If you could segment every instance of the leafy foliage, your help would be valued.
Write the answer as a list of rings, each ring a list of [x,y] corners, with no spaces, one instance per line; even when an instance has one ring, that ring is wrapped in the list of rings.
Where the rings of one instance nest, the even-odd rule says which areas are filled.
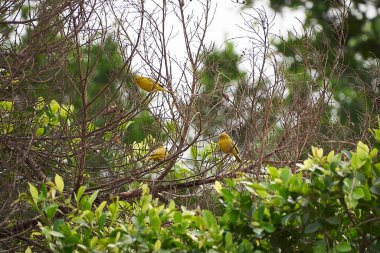
[[[116,196],[110,204],[105,201],[100,203],[96,202],[97,190],[90,195],[84,194],[86,188],[82,186],[74,196],[74,200],[64,192],[64,183],[61,177],[57,175],[54,183],[42,184],[40,191],[30,183],[29,194],[22,194],[20,199],[26,200],[39,214],[40,230],[32,232],[31,237],[42,239],[46,247],[58,252],[88,251],[95,252],[113,251],[118,252],[207,252],[264,252],[282,250],[289,252],[332,252],[369,251],[374,252],[380,250],[380,233],[378,201],[380,194],[380,163],[377,149],[371,149],[360,141],[354,151],[347,151],[337,154],[333,151],[325,155],[322,149],[313,147],[310,155],[294,172],[289,168],[276,168],[269,165],[263,179],[258,182],[242,174],[238,178],[225,180],[223,184],[216,180],[215,189],[221,200],[221,216],[216,216],[207,210],[178,208],[172,200],[167,206],[161,205],[150,195],[147,185],[142,186],[142,197],[132,203],[121,201]],[[380,138],[376,135],[376,139],[380,144]]]
[[[364,122],[363,115],[369,118],[378,114],[378,99],[375,98],[379,92],[373,84],[377,78],[378,60],[380,55],[379,46],[380,25],[378,15],[376,15],[378,4],[368,0],[340,1],[297,1],[270,0],[271,8],[277,11],[289,11],[285,7],[293,9],[305,9],[304,36],[295,36],[291,34],[283,40],[276,44],[278,50],[289,59],[288,71],[292,73],[302,73],[304,69],[312,68],[313,78],[318,78],[325,73],[332,74],[331,89],[335,105],[327,108],[325,118],[333,118],[334,124],[333,129],[337,128],[339,123],[344,126],[338,138],[352,138],[367,127],[363,127]],[[342,59],[338,67],[342,69],[336,73],[332,70],[338,66],[334,62],[337,56]],[[323,52],[320,57],[312,58],[313,51]],[[331,123],[328,119],[325,123],[325,131],[327,124]],[[324,61],[323,68],[317,66]],[[300,62],[300,58],[309,60]],[[302,86],[307,87],[307,82]],[[338,34],[344,32],[344,36]],[[327,57],[321,56],[325,53]]]

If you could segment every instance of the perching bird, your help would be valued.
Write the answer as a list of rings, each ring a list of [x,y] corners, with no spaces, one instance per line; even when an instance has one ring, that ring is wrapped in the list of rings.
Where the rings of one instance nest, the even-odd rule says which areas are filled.
[[[150,160],[151,159],[155,161],[160,161],[164,160],[167,156],[168,154],[167,149],[163,146],[162,145],[152,151],[148,156],[146,159],[146,160]]]
[[[170,92],[159,83],[152,79],[148,77],[145,77],[136,75],[134,78],[134,81],[139,87],[148,92],[155,91],[157,91]]]
[[[234,156],[239,163],[241,163],[241,160],[239,156],[238,155],[238,149],[229,135],[225,133],[221,133],[219,136],[219,138],[218,143],[220,148],[224,153],[229,154]]]

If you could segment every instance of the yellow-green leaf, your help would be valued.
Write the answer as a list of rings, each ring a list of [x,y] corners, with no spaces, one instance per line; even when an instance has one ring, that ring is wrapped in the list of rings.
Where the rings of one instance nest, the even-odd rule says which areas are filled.
[[[37,188],[33,185],[29,183],[28,182],[29,186],[29,190],[35,204],[37,204],[38,200],[38,192]]]
[[[0,101],[0,108],[1,108],[6,111],[12,111],[13,107],[13,102],[9,101]]]
[[[368,157],[369,151],[369,147],[365,144],[363,142],[359,141],[357,147],[357,153],[360,159],[364,159]]]
[[[142,196],[144,196],[149,193],[149,188],[147,184],[143,184],[141,188],[142,188]]]
[[[335,153],[333,149],[332,152],[331,150],[327,157],[327,162],[331,163],[333,158],[334,158]]]
[[[161,248],[161,242],[162,241],[158,240],[155,242],[154,249],[155,247],[155,251],[159,251]]]
[[[87,131],[90,132],[94,131],[95,129],[95,125],[92,123],[88,123],[87,126]]]
[[[215,181],[214,187],[217,192],[217,193],[221,194],[221,189],[223,188],[220,182],[219,181]]]
[[[38,137],[42,136],[44,134],[45,130],[44,128],[38,128],[36,131],[35,135]]]
[[[55,183],[57,187],[59,192],[62,193],[64,188],[64,182],[61,176],[57,174],[56,173],[55,179]]]
[[[42,110],[44,107],[45,103],[43,97],[39,97],[37,102],[35,106],[35,109],[38,110]]]
[[[53,113],[57,113],[59,111],[60,107],[60,106],[56,100],[51,100],[50,105],[49,105],[51,110]]]
[[[103,201],[97,208],[95,212],[97,216],[98,218],[102,212],[104,208],[107,203],[107,201]]]

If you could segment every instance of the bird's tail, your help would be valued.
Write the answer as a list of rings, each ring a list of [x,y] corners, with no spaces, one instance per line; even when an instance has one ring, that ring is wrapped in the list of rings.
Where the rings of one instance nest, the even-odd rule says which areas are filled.
[[[240,163],[242,163],[242,161],[239,156],[238,154],[234,154],[234,156],[237,162],[238,161]]]

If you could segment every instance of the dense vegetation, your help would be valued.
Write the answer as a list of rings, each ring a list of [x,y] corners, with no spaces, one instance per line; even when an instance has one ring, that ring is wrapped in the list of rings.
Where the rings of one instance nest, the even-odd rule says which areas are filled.
[[[380,250],[380,229],[378,204],[380,195],[380,157],[376,148],[370,149],[366,144],[359,142],[355,151],[346,151],[336,154],[333,150],[326,155],[322,149],[313,147],[311,155],[294,172],[289,168],[277,168],[270,166],[259,182],[241,173],[236,179],[227,179],[222,183],[216,180],[214,188],[221,204],[217,209],[215,214],[208,210],[199,208],[192,210],[177,206],[173,200],[168,205],[160,204],[158,199],[153,199],[147,185],[142,185],[142,197],[132,203],[121,201],[116,195],[112,202],[104,201],[96,204],[98,190],[90,195],[85,195],[85,185],[72,197],[64,190],[64,180],[57,174],[53,183],[43,184],[39,190],[30,183],[29,193],[20,195],[20,201],[27,201],[38,214],[39,229],[31,233],[31,240],[43,241],[42,247],[49,248],[55,252],[100,252],[104,251],[119,252],[269,252],[281,250],[285,252],[376,252]],[[377,141],[376,146],[380,146],[380,124],[378,129],[374,131]]]
[[[372,1],[269,1],[275,11],[289,10],[283,7],[303,8],[306,14],[303,29],[280,39],[272,30],[273,19],[264,8],[254,8],[255,1],[232,1],[241,12],[242,29],[245,36],[228,40],[222,49],[206,43],[216,2],[211,0],[187,1],[139,1],[77,0],[49,1],[3,0],[0,4],[0,189],[0,252],[190,252],[380,252],[379,239],[380,151],[380,128],[377,124],[380,112],[379,63],[380,38],[377,5]],[[218,148],[218,134],[227,132],[240,150],[241,164]],[[147,92],[136,85],[135,75],[147,76],[165,86],[165,92]],[[167,150],[162,160],[148,159],[157,146]]]

